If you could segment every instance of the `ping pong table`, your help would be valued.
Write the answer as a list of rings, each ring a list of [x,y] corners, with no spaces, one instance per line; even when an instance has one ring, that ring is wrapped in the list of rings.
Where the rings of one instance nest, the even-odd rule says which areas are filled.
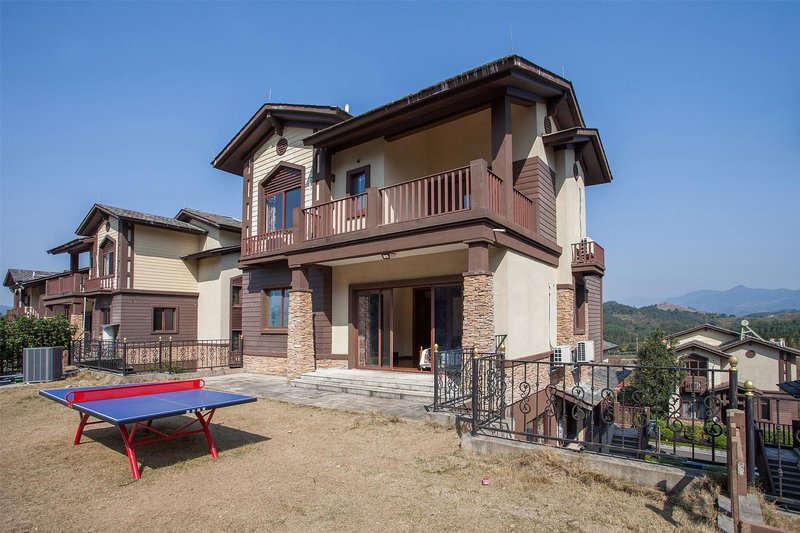
[[[39,390],[39,394],[78,411],[80,420],[72,445],[79,445],[85,426],[93,424],[107,423],[117,426],[124,442],[133,478],[140,479],[139,468],[134,449],[135,447],[199,433],[205,433],[212,457],[217,458],[218,454],[209,427],[216,409],[256,401],[255,397],[237,394],[206,390],[202,379],[95,387]],[[164,432],[153,427],[153,420],[177,415],[194,415],[195,419],[171,433]],[[134,441],[138,430],[151,433],[157,436]],[[98,419],[89,422],[90,417]]]

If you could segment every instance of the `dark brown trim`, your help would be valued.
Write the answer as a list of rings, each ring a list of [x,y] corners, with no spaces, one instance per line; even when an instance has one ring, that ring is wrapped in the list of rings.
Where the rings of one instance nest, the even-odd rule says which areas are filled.
[[[448,276],[443,276],[401,280],[385,281],[368,283],[352,284],[348,286],[350,291],[375,289],[402,288],[422,286],[455,285],[459,285],[463,283],[463,275],[450,275]]]
[[[567,289],[574,290],[574,288],[573,284],[557,284],[557,289]]]
[[[138,294],[143,295],[166,296],[192,296],[196,297],[200,295],[198,292],[165,291],[159,290],[135,289],[118,289],[118,290],[109,291],[111,295],[122,294]]]
[[[349,354],[322,354],[316,356],[316,361],[323,360],[338,360],[349,361]]]
[[[150,320],[151,324],[150,329],[152,335],[162,335],[166,334],[171,335],[179,335],[179,306],[163,305],[151,305]],[[174,329],[170,330],[156,330],[155,331],[153,321],[155,309],[160,309],[164,310],[169,309],[173,309],[173,323]],[[162,325],[164,324],[166,313],[162,312]]]
[[[353,196],[352,177],[364,173],[365,175],[365,190],[371,186],[371,165],[365,165],[350,170],[346,172],[346,194],[349,196]]]
[[[240,253],[241,249],[241,244],[210,249],[186,255],[181,257],[182,260],[193,260],[202,259],[210,257]]]

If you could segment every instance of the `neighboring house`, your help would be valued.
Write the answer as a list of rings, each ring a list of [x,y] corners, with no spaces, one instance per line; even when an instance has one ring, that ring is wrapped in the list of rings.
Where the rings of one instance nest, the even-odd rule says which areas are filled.
[[[603,248],[587,237],[585,186],[609,183],[612,178],[598,131],[587,128],[570,82],[518,56],[509,56],[459,75],[355,117],[336,107],[265,103],[211,163],[216,168],[243,177],[242,304],[245,368],[251,371],[286,374],[291,379],[321,366],[417,371],[421,352],[437,343],[440,349],[477,346],[480,351],[495,351],[498,335],[504,335],[507,358],[548,359],[556,345],[574,348],[579,340],[593,340],[598,356],[602,349],[602,280],[605,269]]]
[[[236,317],[234,295],[241,272],[238,268],[241,222],[235,219],[190,208],[182,209],[173,219],[99,204],[94,204],[76,231],[78,238],[49,250],[50,254],[70,254],[70,270],[38,280],[38,305],[42,315],[66,314],[80,333],[95,339],[140,341],[172,338],[178,340],[238,338],[241,326]],[[10,270],[7,279],[15,273]]]
[[[46,279],[62,276],[65,272],[54,272],[19,269],[12,269],[7,270],[3,285],[13,292],[13,302],[11,307],[8,311],[9,314],[32,316],[45,316],[45,310],[39,297],[45,293]]]
[[[705,324],[666,337],[675,345],[676,352],[690,373],[680,389],[684,416],[690,416],[693,409],[696,417],[703,417],[706,405],[705,399],[710,388],[717,391],[720,397],[727,399],[729,387],[726,374],[716,374],[708,370],[730,370],[730,358],[734,356],[738,359],[739,395],[743,394],[743,382],[749,380],[753,382],[756,396],[755,417],[760,422],[791,424],[791,420],[800,418],[797,402],[780,401],[791,397],[780,389],[780,385],[800,378],[798,371],[798,361],[800,350],[788,347],[784,343],[762,340],[743,328],[741,332]]]

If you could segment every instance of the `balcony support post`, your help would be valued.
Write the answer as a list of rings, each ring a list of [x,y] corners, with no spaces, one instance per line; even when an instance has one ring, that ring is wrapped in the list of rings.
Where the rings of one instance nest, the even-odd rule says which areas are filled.
[[[371,187],[366,189],[366,228],[370,229],[377,228],[381,221],[382,216],[380,202],[380,193],[379,188]]]
[[[290,265],[292,284],[289,291],[287,335],[287,380],[293,380],[299,378],[303,373],[313,371],[315,367],[315,360],[313,326],[313,315],[312,292],[310,288],[308,267],[301,265]]]
[[[503,216],[513,220],[513,167],[512,134],[511,102],[508,95],[503,95],[492,102],[491,111],[491,138],[492,172],[502,179],[500,199],[500,211]]]
[[[304,241],[306,237],[305,234],[305,223],[304,216],[302,208],[294,208],[292,213],[293,229],[293,242],[298,243]]]
[[[484,159],[470,161],[470,177],[471,209],[488,209],[489,205],[488,184],[488,164]]]
[[[317,205],[331,201],[332,197],[331,188],[331,184],[333,177],[330,172],[331,168],[331,158],[332,154],[325,148],[319,148],[316,153],[315,165],[316,165],[314,182],[316,186],[316,190],[313,196],[315,200],[313,205]]]

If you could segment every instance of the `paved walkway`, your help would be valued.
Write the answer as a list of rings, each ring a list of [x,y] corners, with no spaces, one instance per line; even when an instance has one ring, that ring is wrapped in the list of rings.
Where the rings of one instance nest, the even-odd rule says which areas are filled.
[[[228,375],[212,376],[204,378],[207,388],[223,391],[240,393],[297,404],[354,412],[365,413],[373,412],[408,420],[417,421],[426,420],[425,403],[416,401],[388,399],[294,387],[287,383],[285,377],[248,373],[237,373]]]

